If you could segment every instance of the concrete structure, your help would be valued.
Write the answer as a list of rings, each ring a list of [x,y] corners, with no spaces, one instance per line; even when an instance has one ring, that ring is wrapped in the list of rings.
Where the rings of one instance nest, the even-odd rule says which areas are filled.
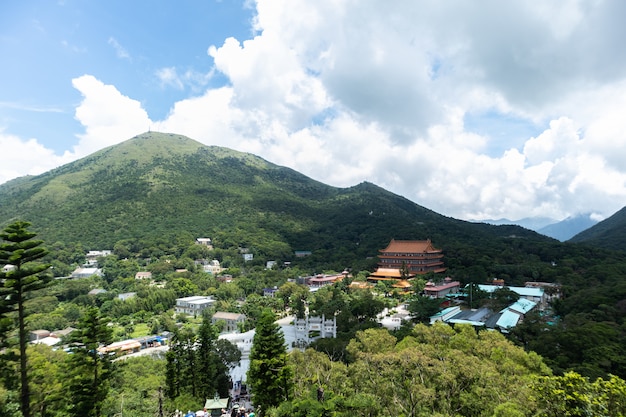
[[[263,291],[263,295],[266,297],[274,297],[278,290],[278,287],[276,286],[269,288],[264,288]]]
[[[123,293],[119,294],[117,298],[122,301],[132,298],[136,296],[136,293],[134,292],[129,292],[127,293]]]
[[[223,331],[226,332],[235,332],[239,330],[239,323],[244,323],[246,319],[246,315],[238,313],[222,312],[217,312],[213,314],[211,321],[214,325],[219,321],[226,322]]]
[[[197,316],[203,312],[206,309],[212,306],[215,302],[214,298],[207,296],[192,296],[176,299],[175,312],[190,315]]]
[[[74,270],[70,276],[70,278],[86,278],[90,277],[94,275],[99,276],[103,276],[102,270],[98,268],[92,267],[79,267]]]
[[[205,246],[210,249],[213,249],[212,240],[209,238],[197,238],[195,243]]]
[[[140,271],[135,274],[135,279],[143,280],[144,279],[152,279],[152,273],[147,271]]]
[[[343,280],[347,273],[347,272],[341,274],[331,275],[320,274],[313,276],[305,278],[305,282],[312,288],[319,288],[327,285],[331,285],[339,281]]]
[[[446,277],[443,283],[435,284],[431,282],[427,283],[424,289],[424,294],[431,298],[445,298],[446,295],[453,293],[458,293],[460,289],[460,281],[452,281],[450,277]]]
[[[216,259],[204,264],[203,267],[203,271],[211,274],[216,275],[222,272],[223,268],[221,267],[220,262]]]
[[[311,342],[317,339],[329,337],[336,338],[337,328],[335,316],[332,320],[327,320],[323,314],[322,317],[311,317],[307,315],[304,319],[296,319],[294,323],[296,339],[295,341],[296,345],[302,347],[306,346]]]
[[[430,317],[430,324],[434,324],[435,322],[440,321],[446,322],[453,317],[460,313],[461,310],[459,306],[452,306],[454,307],[449,307],[445,309]]]

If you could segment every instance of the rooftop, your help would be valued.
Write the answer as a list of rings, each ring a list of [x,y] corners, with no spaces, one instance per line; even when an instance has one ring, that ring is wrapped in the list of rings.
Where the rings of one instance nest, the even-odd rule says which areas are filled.
[[[414,253],[440,252],[440,249],[435,248],[431,243],[430,239],[426,240],[398,240],[392,239],[386,249],[381,250],[381,252]]]

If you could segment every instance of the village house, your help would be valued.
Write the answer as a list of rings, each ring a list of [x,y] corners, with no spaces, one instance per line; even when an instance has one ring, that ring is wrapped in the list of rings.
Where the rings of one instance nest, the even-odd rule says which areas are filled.
[[[93,251],[88,251],[85,258],[86,258],[86,262],[85,263],[87,266],[94,267],[98,265],[98,258],[104,257],[108,256],[112,254],[112,250],[91,250]]]
[[[349,271],[344,271],[340,274],[334,274],[330,275],[324,274],[320,274],[303,277],[299,277],[295,280],[296,284],[309,286],[310,291],[315,291],[325,286],[333,284],[340,281],[349,276]]]
[[[129,292],[125,293],[120,293],[117,297],[118,299],[122,301],[126,301],[128,299],[132,298],[136,296],[136,292]]]
[[[215,301],[212,297],[208,296],[192,296],[176,299],[175,312],[194,316],[198,316],[205,310],[213,305]]]
[[[140,271],[135,274],[135,279],[141,280],[146,279],[152,279],[152,273],[147,271]]]
[[[312,290],[320,288],[327,285],[331,285],[344,279],[348,275],[347,271],[342,272],[344,273],[331,275],[320,274],[313,276],[305,278],[305,281]]]
[[[263,289],[263,293],[264,297],[274,297],[278,290],[278,287],[276,286],[272,287]]]
[[[213,249],[212,240],[209,238],[197,238],[196,241],[197,244],[204,246],[211,250]]]
[[[446,277],[442,283],[436,284],[429,281],[426,285],[424,289],[424,295],[433,298],[445,298],[449,294],[455,294],[459,293],[460,287],[460,281],[452,281],[452,278]]]
[[[100,277],[103,276],[102,270],[98,268],[92,267],[79,267],[74,270],[70,276],[70,278],[78,279],[81,278],[87,278],[95,275]]]
[[[239,330],[239,323],[244,323],[247,317],[243,314],[238,313],[222,312],[217,312],[213,314],[211,321],[213,325],[222,320],[225,324],[222,332],[235,332]]]
[[[223,271],[223,268],[221,268],[220,263],[217,259],[215,259],[211,261],[204,264],[203,265],[203,271],[210,274],[217,275]]]

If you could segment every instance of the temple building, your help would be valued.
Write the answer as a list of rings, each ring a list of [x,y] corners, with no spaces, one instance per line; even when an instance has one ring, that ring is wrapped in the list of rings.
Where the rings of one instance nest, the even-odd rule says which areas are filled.
[[[405,266],[410,276],[425,274],[429,272],[433,272],[438,273],[443,272],[447,269],[443,266],[443,255],[442,250],[434,247],[429,239],[421,241],[398,240],[392,239],[388,246],[384,249],[380,251],[379,258],[380,261],[378,265],[379,269],[394,269],[401,270]]]

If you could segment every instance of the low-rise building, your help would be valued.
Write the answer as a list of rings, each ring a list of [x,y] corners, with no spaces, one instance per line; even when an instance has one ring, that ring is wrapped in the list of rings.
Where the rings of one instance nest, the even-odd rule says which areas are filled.
[[[79,267],[74,270],[70,276],[70,278],[87,278],[95,275],[98,276],[103,276],[102,270],[98,268],[92,267]]]
[[[148,271],[140,271],[135,274],[135,279],[141,280],[146,279],[152,279],[152,273]]]
[[[196,241],[197,244],[205,246],[209,249],[213,249],[212,241],[211,238],[197,238]]]
[[[546,305],[546,301],[544,289],[540,287],[509,287],[507,286],[503,287],[496,285],[488,285],[478,284],[479,288],[484,291],[490,294],[499,289],[506,288],[516,293],[521,297],[534,302],[542,306]]]
[[[263,293],[264,297],[275,297],[275,296],[278,291],[278,287],[276,286],[272,287],[263,289]]]
[[[437,284],[430,282],[427,283],[423,291],[425,295],[431,298],[445,298],[449,294],[458,293],[460,289],[460,281],[452,281],[452,279],[447,276],[442,283]]]
[[[126,293],[120,293],[117,298],[122,301],[132,298],[136,296],[136,293],[134,292],[130,292]]]
[[[176,299],[175,312],[178,313],[190,315],[197,316],[205,310],[213,305],[215,301],[212,297],[208,296],[192,296]]]
[[[223,329],[224,332],[234,332],[239,330],[239,323],[244,323],[247,317],[243,314],[238,313],[222,312],[217,312],[213,314],[211,321],[214,325],[219,321],[224,321],[225,325]]]
[[[223,268],[221,267],[220,262],[216,259],[213,260],[209,262],[208,262],[203,265],[203,271],[207,273],[212,273],[210,274],[216,275],[222,272]]]

